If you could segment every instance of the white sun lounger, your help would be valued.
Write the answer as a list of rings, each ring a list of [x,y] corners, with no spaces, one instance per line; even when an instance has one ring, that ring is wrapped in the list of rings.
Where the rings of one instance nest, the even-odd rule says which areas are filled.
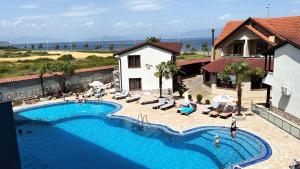
[[[123,94],[115,96],[115,98],[116,100],[123,99],[127,97],[128,97],[129,93],[129,91],[125,90],[125,92]]]
[[[131,96],[126,98],[126,102],[128,103],[136,101],[140,99],[140,95],[133,95],[135,96]]]
[[[162,105],[166,104],[166,99],[164,98],[159,98],[158,101],[159,102],[153,105],[153,109],[157,109],[161,107]]]
[[[118,96],[124,95],[126,92],[126,90],[124,90],[118,93],[114,93],[116,94],[112,97],[114,99]]]
[[[175,106],[175,99],[170,99],[167,104],[161,106],[161,110],[166,110]]]

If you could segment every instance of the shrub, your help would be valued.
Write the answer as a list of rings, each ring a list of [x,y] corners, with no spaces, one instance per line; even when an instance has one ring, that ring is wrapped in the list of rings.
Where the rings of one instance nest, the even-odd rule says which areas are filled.
[[[208,98],[207,100],[206,98],[205,103],[209,105],[210,104],[210,100]]]
[[[64,55],[58,58],[57,60],[60,61],[72,61],[76,59],[70,54],[65,54],[67,55]]]
[[[198,103],[201,103],[201,101],[203,97],[201,94],[197,94],[196,97]]]
[[[95,55],[92,55],[85,58],[88,60],[100,59],[101,58]]]

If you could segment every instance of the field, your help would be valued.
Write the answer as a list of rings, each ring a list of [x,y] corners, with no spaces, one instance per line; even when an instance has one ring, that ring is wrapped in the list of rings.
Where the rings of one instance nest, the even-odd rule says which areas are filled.
[[[177,60],[188,60],[199,59],[205,57],[205,55],[201,54],[190,53],[186,53],[184,54],[183,54],[179,56],[177,56]]]
[[[69,52],[53,51],[49,52],[31,51],[8,50],[4,51],[2,50],[0,53],[0,78],[20,76],[28,75],[37,73],[37,66],[43,63],[47,63],[54,66],[53,71],[58,71],[56,66],[63,62],[72,63],[76,69],[96,67],[100,66],[113,65],[117,65],[118,62],[116,58],[112,57],[113,53],[83,52]]]
[[[63,55],[71,54],[75,59],[84,59],[92,55],[100,57],[109,57],[113,55],[113,53],[108,53],[92,52],[88,52],[82,51],[84,52],[74,51],[49,51],[45,52],[39,51],[25,51],[17,50],[13,51],[5,50],[0,50],[0,62],[16,62],[26,60],[33,60],[41,58],[47,58],[56,60],[57,59]]]
[[[117,65],[118,61],[116,58],[112,57],[114,53],[110,53],[95,51],[50,51],[44,52],[46,51],[41,51],[21,50],[16,49],[12,50],[0,50],[0,78],[20,76],[28,75],[37,73],[37,65],[44,63],[48,63],[54,65],[58,65],[57,63],[64,62],[68,62],[73,63],[76,69],[87,68],[110,65]],[[204,57],[204,55],[192,53],[186,53],[177,57],[177,60],[187,60],[196,59]]]

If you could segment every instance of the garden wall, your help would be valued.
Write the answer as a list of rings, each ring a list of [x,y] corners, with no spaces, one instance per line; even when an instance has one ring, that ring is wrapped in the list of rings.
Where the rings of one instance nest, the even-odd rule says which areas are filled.
[[[11,82],[0,83],[0,89],[2,100],[21,100],[26,99],[37,98],[42,96],[42,92],[39,78],[33,78],[35,79],[23,80],[15,80]],[[107,68],[105,69],[89,71],[82,71],[75,73],[73,77],[67,81],[67,88],[74,92],[77,91],[81,91],[88,88],[88,84],[94,81],[100,81],[104,83],[108,83],[112,81],[112,73],[115,68]],[[47,95],[52,95],[57,96],[61,95],[61,75],[53,74],[52,76],[44,78],[44,84]]]

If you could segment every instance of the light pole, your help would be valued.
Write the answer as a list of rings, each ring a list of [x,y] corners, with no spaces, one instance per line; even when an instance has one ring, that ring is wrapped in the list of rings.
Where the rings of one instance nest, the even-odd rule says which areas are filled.
[[[270,16],[270,1],[268,0],[267,7],[266,5],[267,13],[267,18],[271,17]]]

